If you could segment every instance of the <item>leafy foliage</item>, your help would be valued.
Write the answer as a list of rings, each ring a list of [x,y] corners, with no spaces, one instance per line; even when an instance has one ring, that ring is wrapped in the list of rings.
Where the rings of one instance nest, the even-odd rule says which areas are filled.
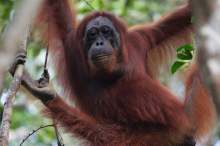
[[[14,0],[1,0],[0,3],[0,32],[2,32],[7,23],[8,23],[10,15],[11,14],[14,3]]]
[[[186,65],[190,63],[193,58],[194,50],[193,46],[191,44],[188,44],[184,45],[176,49],[177,57],[177,59],[174,63],[171,68],[171,73],[173,74],[175,73]]]

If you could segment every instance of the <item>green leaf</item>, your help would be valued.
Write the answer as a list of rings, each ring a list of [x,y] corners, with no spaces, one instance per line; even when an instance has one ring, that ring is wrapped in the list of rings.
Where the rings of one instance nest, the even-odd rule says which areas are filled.
[[[177,72],[177,70],[178,70],[187,63],[182,61],[177,61],[172,65],[171,70],[172,75],[173,74]]]
[[[193,56],[192,51],[187,50],[183,50],[185,51],[177,52],[177,58],[183,60],[192,60]]]
[[[194,49],[192,45],[191,44],[187,44],[182,46],[178,48],[177,47],[177,52],[185,51],[186,50],[190,51],[194,51]]]

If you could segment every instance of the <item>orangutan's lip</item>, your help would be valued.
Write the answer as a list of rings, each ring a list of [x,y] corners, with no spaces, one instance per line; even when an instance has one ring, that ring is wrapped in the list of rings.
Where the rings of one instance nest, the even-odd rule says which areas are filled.
[[[113,55],[109,53],[101,53],[103,54],[99,54],[92,56],[92,60],[95,62],[101,62],[106,60],[109,59],[109,56]]]

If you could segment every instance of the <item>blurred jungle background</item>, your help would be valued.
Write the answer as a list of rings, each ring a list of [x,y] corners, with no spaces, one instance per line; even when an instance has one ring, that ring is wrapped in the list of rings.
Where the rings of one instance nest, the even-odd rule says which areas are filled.
[[[174,9],[179,5],[185,1],[182,0],[75,0],[75,7],[77,10],[77,19],[82,19],[84,15],[92,11],[97,10],[103,10],[108,11],[117,15],[121,17],[130,25],[147,22],[154,21],[160,18],[161,15],[165,13]],[[10,146],[17,146],[21,144],[25,137],[35,129],[39,128],[41,126],[47,125],[52,123],[51,121],[43,117],[40,113],[42,107],[41,103],[37,100],[28,96],[22,92],[17,92],[15,104],[13,107],[13,114],[11,126],[10,137]],[[33,32],[28,42],[27,54],[28,52],[27,62],[25,66],[33,77],[39,78],[43,71],[43,67],[45,59],[45,47],[42,42],[41,38],[37,32]],[[53,146],[57,145],[53,126],[41,130],[31,135],[29,139],[25,141],[24,146]],[[3,33],[13,16],[15,12],[15,6],[22,0],[0,0],[0,32]],[[68,146],[77,145],[77,140],[73,140],[69,135],[62,132],[61,134],[63,138],[64,144]],[[4,88],[1,96],[0,109],[1,114],[2,112],[2,108],[4,101],[4,92],[8,87],[10,83],[11,79],[10,75],[4,80]],[[49,71],[51,75],[52,80],[55,80],[56,77],[49,62],[50,69]],[[213,137],[212,140],[216,143],[218,138]]]

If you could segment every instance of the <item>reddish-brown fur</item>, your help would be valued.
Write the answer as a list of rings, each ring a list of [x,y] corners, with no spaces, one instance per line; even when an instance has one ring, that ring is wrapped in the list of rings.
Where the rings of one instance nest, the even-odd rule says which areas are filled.
[[[195,65],[190,68],[190,69],[188,73],[187,79],[185,83],[186,88],[185,99],[185,106],[186,112],[192,124],[195,126],[196,130],[194,134],[196,138],[199,138],[207,134],[207,131],[212,128],[216,121],[216,116],[215,107],[212,100],[209,96],[208,92],[204,85],[203,86],[201,76],[198,69]],[[195,97],[199,97],[200,98],[195,98]],[[209,108],[204,108],[204,107],[208,107]]]
[[[166,63],[169,59],[170,54],[174,53],[176,47],[190,41],[191,23],[191,11],[188,5],[184,5],[175,11],[156,22],[148,25],[144,25],[127,29],[127,27],[120,19],[113,15],[105,12],[95,12],[86,17],[78,26],[74,17],[74,13],[72,14],[67,0],[48,0],[43,4],[44,8],[41,14],[42,20],[46,18],[49,22],[49,30],[45,32],[50,33],[49,43],[52,50],[57,67],[58,79],[63,87],[66,95],[71,97],[76,103],[78,109],[68,106],[59,96],[46,104],[50,116],[74,135],[85,140],[85,144],[96,146],[180,146],[186,136],[190,136],[195,137],[200,135],[200,131],[206,133],[209,127],[209,120],[204,119],[207,114],[202,114],[199,110],[208,110],[208,113],[213,113],[212,102],[200,81],[199,75],[190,75],[187,85],[187,90],[186,95],[190,94],[191,99],[197,102],[203,99],[202,103],[210,100],[209,104],[198,105],[197,103],[193,103],[193,108],[187,103],[183,104],[165,87],[155,80],[155,74],[158,70],[158,64]],[[101,82],[91,78],[88,69],[87,59],[83,47],[83,37],[85,28],[89,21],[98,16],[104,16],[110,19],[120,34],[121,46],[120,45],[122,62],[120,65],[125,68],[125,75],[117,81],[107,82]],[[196,89],[196,94],[189,93],[189,89]],[[195,80],[197,84],[190,84]],[[156,60],[162,60],[165,62],[159,62]],[[200,123],[199,116],[203,120]],[[210,118],[214,118],[214,113]],[[192,115],[188,114],[193,111]]]

